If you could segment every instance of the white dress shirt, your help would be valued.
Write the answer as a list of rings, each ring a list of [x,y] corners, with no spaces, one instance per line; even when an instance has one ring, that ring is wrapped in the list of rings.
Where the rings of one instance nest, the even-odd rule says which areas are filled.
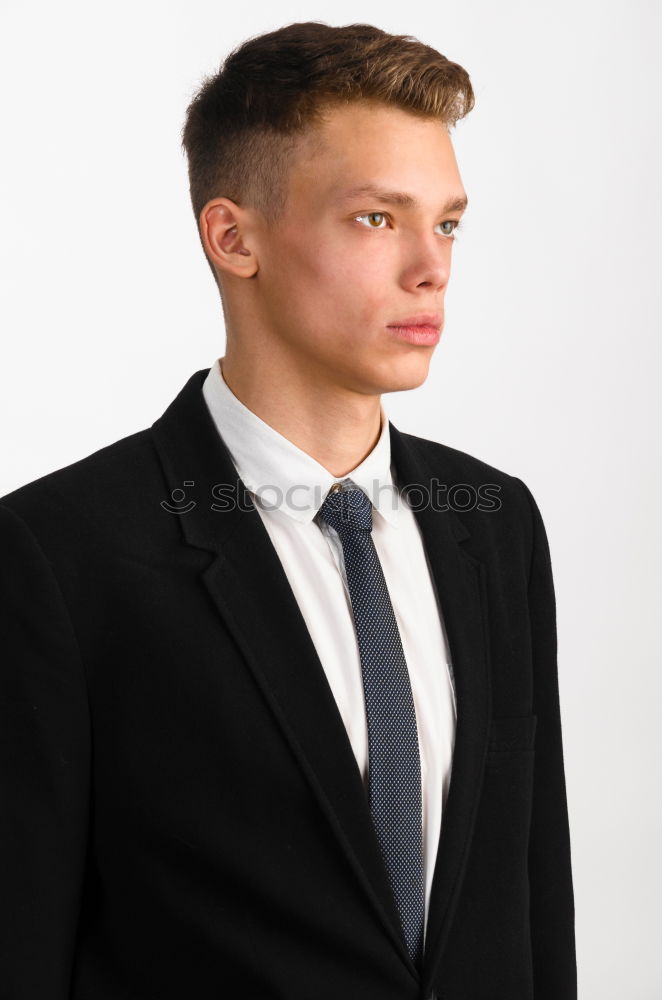
[[[448,792],[455,735],[456,707],[448,642],[434,582],[416,518],[397,485],[397,470],[391,468],[389,423],[382,404],[380,438],[371,452],[352,472],[338,481],[327,469],[252,412],[234,395],[223,378],[220,358],[212,366],[202,388],[206,404],[243,483],[250,492],[281,562],[329,682],[367,790],[368,734],[361,666],[339,534],[316,514],[334,482],[361,487],[373,503],[373,539],[391,599],[407,663],[417,719],[421,766],[425,881],[425,927],[444,806]]]

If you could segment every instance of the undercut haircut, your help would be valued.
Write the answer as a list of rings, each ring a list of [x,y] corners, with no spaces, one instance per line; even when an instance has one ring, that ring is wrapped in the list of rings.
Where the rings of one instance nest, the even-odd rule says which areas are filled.
[[[334,106],[362,100],[375,100],[427,119],[435,119],[451,128],[474,107],[474,96],[468,72],[433,48],[408,35],[394,35],[368,24],[335,26],[315,21],[291,24],[249,39],[229,53],[216,74],[205,78],[187,108],[181,143],[187,155],[191,203],[200,234],[200,213],[209,200],[222,196],[258,211],[269,226],[277,224],[287,201],[288,169],[301,140],[323,124],[324,114]],[[208,260],[217,283],[216,270]]]

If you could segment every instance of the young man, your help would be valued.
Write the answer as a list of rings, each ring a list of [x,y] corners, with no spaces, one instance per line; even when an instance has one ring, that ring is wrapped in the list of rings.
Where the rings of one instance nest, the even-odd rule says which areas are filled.
[[[448,131],[474,104],[467,72],[420,42],[361,24],[338,28],[308,22],[247,41],[201,89],[189,107],[183,138],[189,160],[192,201],[205,253],[221,293],[228,342],[224,356],[191,377],[163,415],[150,427],[6,495],[0,505],[4,665],[1,673],[2,789],[1,983],[7,1000],[208,1000],[231,997],[277,1000],[569,1000],[576,997],[573,894],[557,677],[554,597],[548,545],[538,508],[523,482],[451,447],[400,432],[387,420],[379,397],[423,383],[442,329],[453,239],[467,200]]]

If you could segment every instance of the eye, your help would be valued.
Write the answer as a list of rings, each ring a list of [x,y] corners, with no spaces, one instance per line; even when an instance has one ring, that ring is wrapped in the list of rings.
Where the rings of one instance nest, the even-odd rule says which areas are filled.
[[[376,219],[381,220],[385,219],[386,215],[383,213],[374,212],[361,215],[354,217],[357,219],[366,219],[370,220],[368,228],[383,228],[379,224],[375,225],[372,224],[372,220]]]
[[[461,224],[460,220],[447,220],[438,224],[440,226],[450,226],[454,227],[450,230],[442,234],[454,240],[454,232],[460,228]]]
[[[381,229],[386,228],[380,223],[388,218],[386,213],[376,212],[372,212],[356,216],[354,220],[360,220],[364,219],[368,220],[366,228]],[[438,226],[447,227],[453,227],[441,234],[451,240],[455,239],[454,233],[462,226],[460,220],[447,220],[437,224]]]

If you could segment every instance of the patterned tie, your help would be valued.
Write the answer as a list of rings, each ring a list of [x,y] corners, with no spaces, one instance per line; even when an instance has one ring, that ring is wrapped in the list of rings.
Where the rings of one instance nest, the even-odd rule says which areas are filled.
[[[415,965],[420,969],[423,948],[425,907],[422,832],[421,774],[416,716],[406,661],[396,620],[382,569],[372,537],[372,503],[364,492],[357,488],[338,491],[331,488],[318,514],[338,532],[342,546],[362,669],[368,728],[369,774],[369,806],[402,926],[405,942]]]

